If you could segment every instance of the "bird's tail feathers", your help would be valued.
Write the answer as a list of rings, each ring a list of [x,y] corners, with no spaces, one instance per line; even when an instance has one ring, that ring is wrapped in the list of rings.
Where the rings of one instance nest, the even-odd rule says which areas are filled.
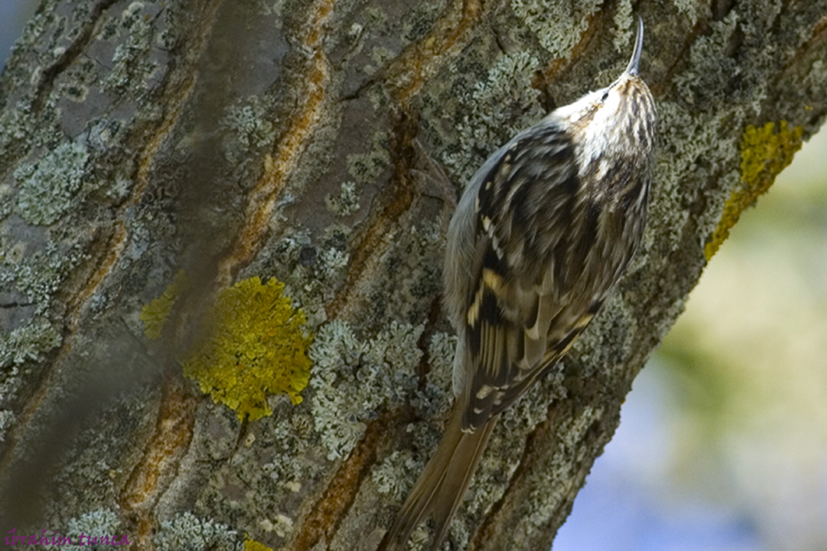
[[[490,419],[482,426],[473,432],[461,432],[462,412],[463,408],[457,403],[439,446],[411,491],[384,539],[387,544],[387,549],[394,549],[405,544],[414,528],[432,512],[436,530],[436,535],[432,549],[437,549],[447,535],[450,523],[459,506],[482,456],[492,430],[496,423],[497,416]]]

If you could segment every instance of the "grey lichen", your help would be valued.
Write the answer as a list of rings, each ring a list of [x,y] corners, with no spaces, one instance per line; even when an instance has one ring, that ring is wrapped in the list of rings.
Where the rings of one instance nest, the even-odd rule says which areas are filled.
[[[89,155],[85,145],[73,142],[64,142],[35,162],[21,164],[14,172],[14,176],[20,186],[15,211],[29,223],[47,225],[56,221],[74,205],[74,197],[82,186]]]
[[[21,365],[27,361],[41,361],[44,355],[61,344],[62,338],[57,330],[48,321],[35,322],[20,328],[16,329],[7,335],[0,335],[0,368]],[[4,398],[0,393],[0,401]]]
[[[410,490],[414,479],[423,469],[424,463],[415,459],[409,450],[395,451],[383,460],[371,473],[371,477],[380,493],[388,495],[396,502],[400,501]]]
[[[541,379],[539,384],[530,389],[520,401],[503,413],[487,447],[497,450],[497,454],[488,454],[483,456],[467,499],[467,512],[476,517],[485,512],[491,505],[502,498],[514,474],[524,457],[526,438],[538,425],[547,419],[549,396],[563,397],[562,383],[563,377],[561,369],[555,368],[551,374]]]
[[[368,28],[385,28],[388,23],[389,15],[379,7],[370,6],[365,11]]]
[[[634,29],[633,8],[631,0],[621,0],[617,5],[615,14],[613,20],[615,28],[614,31],[613,45],[616,51],[621,52],[628,51],[629,45],[634,34]]]
[[[295,457],[303,457],[307,452],[310,440],[309,436],[312,431],[312,421],[307,413],[295,413],[290,419],[289,423],[279,422],[275,423],[271,430],[273,454],[268,462],[263,465],[261,471],[275,483],[293,493],[299,491],[304,481],[311,479],[318,472],[318,465],[312,462],[301,460],[297,461]]]
[[[225,133],[222,145],[227,160],[231,163],[236,163],[240,162],[250,155],[251,150],[258,149],[272,144],[275,138],[275,121],[268,116],[272,102],[270,97],[252,96],[229,107],[226,114],[220,122],[220,126]]]
[[[457,127],[458,137],[458,150],[442,155],[445,166],[461,176],[461,180],[467,181],[482,161],[474,152],[482,151],[489,155],[500,144],[504,143],[522,129],[534,123],[543,116],[544,111],[540,103],[540,92],[531,86],[532,77],[539,66],[538,59],[526,51],[503,56],[490,69],[485,80],[477,83],[466,102],[471,111]],[[517,119],[513,116],[516,111],[521,114]]]
[[[299,407],[293,406],[288,398],[281,396],[269,400],[275,414],[250,424],[246,437],[237,444],[239,426],[236,415],[225,416],[221,410],[213,407],[198,421],[204,423],[204,430],[196,430],[193,447],[206,450],[207,460],[212,466],[204,465],[203,472],[209,481],[202,485],[197,498],[191,507],[205,518],[212,518],[226,522],[248,538],[273,544],[276,536],[283,538],[289,537],[298,514],[295,504],[318,489],[320,481],[324,479],[324,451],[313,428],[313,420],[306,401]]]
[[[149,85],[147,78],[153,72],[156,67],[155,63],[149,60],[147,53],[151,48],[153,36],[151,23],[153,14],[148,10],[156,11],[157,7],[148,8],[143,2],[136,1],[129,4],[127,8],[121,13],[120,26],[127,34],[126,40],[117,46],[112,60],[112,69],[103,81],[103,89],[115,93],[123,93],[131,86],[139,85],[146,89]]]
[[[589,17],[597,11],[604,2],[597,0],[585,0],[577,2],[559,2],[552,0],[511,0],[511,6],[515,14],[522,19],[526,26],[534,32],[542,46],[554,57],[564,57],[580,39],[581,35],[588,27]]]
[[[673,0],[673,3],[680,13],[686,15],[689,19],[692,26],[696,23],[701,5],[700,3],[695,0]]]
[[[428,350],[428,355],[430,370],[428,379],[430,383],[434,384],[441,388],[450,388],[452,383],[452,376],[454,356],[457,342],[457,337],[443,332],[435,332],[431,337]]]
[[[123,534],[121,530],[119,517],[114,511],[107,509],[98,509],[69,520],[66,535],[79,544],[60,547],[69,551],[78,551],[82,550],[93,551],[109,549],[113,546],[102,543],[89,545],[87,538],[102,538],[109,537],[121,543]],[[78,542],[83,535],[83,543]]]
[[[12,187],[6,184],[0,184],[0,220],[2,220],[12,212],[14,203],[12,196],[14,191]]]
[[[290,450],[283,453],[276,453],[270,462],[264,464],[262,467],[263,472],[269,476],[273,481],[292,491],[293,488],[301,487],[301,482],[304,478],[309,465],[294,460],[294,455],[297,450]]]
[[[531,486],[531,501],[532,505],[530,514],[523,518],[522,522],[537,527],[545,525],[572,490],[569,485],[549,484],[548,478],[561,481],[573,481],[577,478],[571,473],[585,458],[586,448],[578,445],[585,437],[588,430],[603,414],[603,410],[586,407],[580,411],[578,416],[564,419],[555,429],[555,437],[562,439],[562,446],[566,453],[555,455],[550,462],[549,468],[540,473],[535,470],[535,476],[528,481]]]
[[[632,329],[629,325],[635,323],[633,309],[628,306],[620,293],[613,293],[607,300],[600,312],[592,321],[586,330],[575,342],[572,348],[573,354],[583,370],[582,376],[589,377],[594,371],[599,369],[608,370],[618,365],[623,365],[623,361],[630,355]],[[614,344],[610,347],[600,345],[608,339]]]
[[[395,53],[387,48],[381,46],[377,46],[372,48],[370,57],[375,65],[365,65],[364,70],[367,74],[371,75],[375,73],[378,69],[382,67],[395,57]]]
[[[322,276],[327,279],[333,279],[347,266],[349,259],[349,253],[333,247],[323,250],[319,256],[321,272]]]
[[[818,59],[813,62],[810,69],[807,74],[804,81],[805,85],[810,89],[810,92],[827,88],[827,64],[824,60]]]
[[[14,422],[15,417],[12,411],[5,410],[0,410],[0,444],[5,440],[5,435],[7,431],[12,425]],[[0,396],[0,400],[2,400],[2,396]]]
[[[423,2],[411,5],[408,11],[403,18],[402,23],[401,35],[404,39],[406,43],[412,41],[419,39],[426,35],[428,31],[432,29],[435,22],[444,8],[443,2]]]
[[[423,353],[416,346],[424,327],[393,322],[368,342],[359,340],[346,322],[335,320],[326,325],[318,332],[309,352],[314,364],[309,385],[316,391],[311,399],[314,423],[331,460],[346,457],[363,435],[366,422],[377,417],[379,408],[400,404],[417,390],[416,367]]]
[[[25,139],[33,125],[33,116],[27,101],[20,101],[13,105],[8,105],[0,111],[0,158],[6,157],[8,151],[10,146]]]
[[[229,529],[226,525],[208,520],[203,520],[188,512],[176,516],[173,520],[162,521],[160,529],[153,540],[157,551],[242,551],[243,543],[237,532]]]
[[[685,174],[692,173],[699,178],[714,178],[710,170],[720,171],[717,167],[724,166],[738,155],[738,135],[732,132],[733,113],[723,114],[712,112],[701,112],[690,114],[675,102],[662,101],[658,107],[660,119],[660,134],[664,144],[659,151],[656,181],[653,192],[649,215],[659,223],[656,237],[650,230],[645,237],[644,252],[650,241],[656,240],[659,251],[673,250],[678,247],[682,238],[683,229],[689,218],[689,212],[681,206],[686,200],[683,184]],[[703,228],[699,235],[710,235],[718,223],[725,201],[729,194],[711,193],[705,197],[706,207],[695,221]],[[730,190],[740,181],[736,166],[732,166],[731,170],[717,175],[716,182],[719,188]],[[738,114],[739,118],[746,115]]]
[[[674,81],[683,99],[690,104],[697,104],[707,109],[713,108],[715,104],[707,103],[712,99],[719,99],[721,92],[730,88],[727,84],[734,76],[743,72],[743,67],[728,51],[729,40],[738,27],[739,13],[734,9],[724,19],[710,23],[710,33],[697,39],[693,44],[689,54],[689,69],[675,76]],[[755,90],[742,89],[741,92],[754,93]]]
[[[252,264],[242,272],[241,277],[249,277],[262,273],[271,273],[286,285],[285,294],[291,297],[295,306],[301,308],[305,311],[309,325],[312,329],[326,321],[325,301],[332,300],[339,278],[343,277],[347,256],[345,249],[346,241],[335,236],[315,241],[308,230],[286,227],[281,235],[261,256],[259,262]]]
[[[359,196],[356,190],[356,182],[348,181],[342,183],[340,189],[340,193],[336,195],[332,194],[328,194],[325,198],[325,203],[329,211],[341,216],[348,216],[356,212],[360,207],[359,200]]]
[[[267,16],[272,14],[275,16],[274,20],[278,29],[281,29],[284,23],[283,11],[286,0],[275,0],[268,2],[263,2],[260,7],[262,15]]]
[[[262,528],[266,531],[271,531],[280,537],[285,538],[289,536],[293,532],[294,526],[294,522],[292,518],[282,514],[277,514],[272,522],[268,520],[262,522]]]
[[[54,241],[48,241],[43,249],[32,254],[27,258],[16,263],[11,259],[0,259],[0,283],[15,282],[17,288],[35,307],[35,313],[44,314],[51,304],[53,297],[68,274],[88,256],[79,244],[71,246],[62,245]]]
[[[498,124],[502,121],[496,109],[506,102],[509,108],[519,108],[530,111],[537,105],[538,109],[533,115],[541,114],[538,103],[540,92],[531,87],[531,80],[539,65],[539,60],[526,51],[521,51],[514,54],[507,54],[495,62],[488,72],[485,80],[476,84],[473,93],[474,103],[478,105],[477,114],[481,121],[489,125]]]
[[[16,365],[7,366],[0,365],[3,369],[0,373],[0,406],[8,407],[17,394],[23,382],[20,376],[20,370]],[[14,416],[4,415],[4,430],[8,429],[15,420]],[[0,344],[0,351],[6,348],[5,344]]]
[[[408,551],[421,551],[427,548],[427,544],[429,541],[429,535],[424,524],[421,524],[415,528],[411,535],[408,548]]]
[[[348,173],[355,179],[357,183],[371,183],[389,166],[390,158],[387,134],[384,132],[375,132],[372,136],[371,140],[372,150],[365,154],[352,154],[347,156],[347,165]]]

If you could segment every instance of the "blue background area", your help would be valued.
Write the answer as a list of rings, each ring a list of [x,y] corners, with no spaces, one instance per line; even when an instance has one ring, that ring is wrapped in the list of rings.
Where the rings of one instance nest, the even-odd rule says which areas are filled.
[[[572,514],[557,535],[553,547],[554,551],[750,551],[762,549],[759,538],[749,520],[736,510],[712,503],[675,487],[665,467],[669,461],[671,437],[668,431],[669,422],[678,414],[665,401],[669,384],[658,366],[651,362],[636,379],[633,392],[629,395],[622,411],[622,422],[613,439],[596,462],[585,486],[577,496]]]
[[[26,21],[31,17],[35,11],[38,3],[36,0],[0,0],[0,68],[4,67],[11,48],[14,43],[21,34]]]

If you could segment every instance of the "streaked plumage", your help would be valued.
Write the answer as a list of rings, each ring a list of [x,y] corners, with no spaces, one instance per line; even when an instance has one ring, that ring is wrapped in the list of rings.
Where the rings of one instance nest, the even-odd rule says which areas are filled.
[[[492,155],[473,177],[463,195],[449,227],[444,274],[445,306],[459,337],[454,369],[455,408],[441,443],[399,513],[385,540],[391,547],[405,542],[416,524],[432,513],[436,526],[434,549],[438,548],[463,497],[499,414],[519,399],[532,384],[561,358],[597,312],[627,267],[640,242],[644,226],[655,140],[656,110],[649,89],[637,73],[644,35],[641,21],[633,57],[626,71],[609,87],[589,94],[572,104],[555,110],[534,126],[522,132]]]

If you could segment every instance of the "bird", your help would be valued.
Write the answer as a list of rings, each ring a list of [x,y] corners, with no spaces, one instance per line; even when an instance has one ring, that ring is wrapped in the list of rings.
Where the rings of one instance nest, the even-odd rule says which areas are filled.
[[[589,93],[573,103],[557,108],[531,127],[519,133],[489,157],[470,180],[449,223],[443,275],[443,299],[446,312],[459,337],[453,367],[454,407],[439,445],[383,538],[380,549],[395,549],[405,544],[416,525],[431,514],[436,529],[431,549],[439,549],[466,492],[500,414],[521,398],[543,375],[551,371],[598,312],[628,266],[640,244],[645,224],[656,141],[657,114],[654,99],[639,70],[643,45],[643,20],[639,19],[633,54],[624,72],[608,87]]]

